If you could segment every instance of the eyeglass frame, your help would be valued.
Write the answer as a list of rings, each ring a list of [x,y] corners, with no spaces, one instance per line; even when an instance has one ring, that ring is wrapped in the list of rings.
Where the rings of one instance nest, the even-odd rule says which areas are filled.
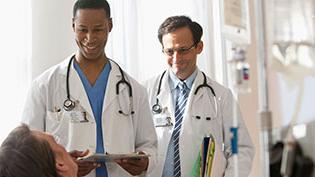
[[[186,47],[182,47],[175,49],[167,49],[170,51],[165,51],[167,50],[163,48],[162,51],[165,54],[170,57],[172,57],[174,55],[175,51],[181,55],[184,55],[189,53],[189,51],[196,47],[199,42],[196,42],[192,44],[192,46],[185,48]]]

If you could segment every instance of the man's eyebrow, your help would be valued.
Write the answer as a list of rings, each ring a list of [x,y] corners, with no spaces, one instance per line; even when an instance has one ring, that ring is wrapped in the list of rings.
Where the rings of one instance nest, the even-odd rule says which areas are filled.
[[[80,24],[77,25],[80,27],[86,27],[86,25]]]
[[[94,25],[94,27],[103,27],[105,25],[101,24],[98,24]]]
[[[101,24],[97,24],[92,27],[103,27],[105,25]],[[78,24],[79,27],[88,27],[86,25],[82,24]]]

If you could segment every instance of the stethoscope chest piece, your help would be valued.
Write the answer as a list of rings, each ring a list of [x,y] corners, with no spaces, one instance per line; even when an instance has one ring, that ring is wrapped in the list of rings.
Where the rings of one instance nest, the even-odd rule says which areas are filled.
[[[163,111],[162,110],[161,106],[157,103],[152,106],[152,110],[154,114],[159,114]]]
[[[67,111],[69,111],[73,110],[75,106],[75,102],[69,99],[66,99],[64,102],[63,108]]]

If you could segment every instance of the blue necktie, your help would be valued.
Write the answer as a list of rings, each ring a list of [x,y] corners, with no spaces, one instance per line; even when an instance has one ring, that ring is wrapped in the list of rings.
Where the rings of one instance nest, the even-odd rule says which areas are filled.
[[[188,92],[186,84],[184,82],[180,82],[178,85],[178,90],[179,88],[178,94],[176,99],[175,110],[175,125],[174,130],[172,136],[173,136],[174,150],[174,177],[180,177],[181,175],[180,161],[179,146],[179,139],[180,131],[181,127],[186,104],[188,96]]]

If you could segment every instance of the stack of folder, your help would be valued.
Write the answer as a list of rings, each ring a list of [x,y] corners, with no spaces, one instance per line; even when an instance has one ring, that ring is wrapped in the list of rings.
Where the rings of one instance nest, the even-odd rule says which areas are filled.
[[[214,139],[212,135],[210,135],[204,137],[200,147],[200,151],[199,151],[198,155],[191,172],[190,175],[190,177],[211,177],[212,164],[213,162],[215,151],[215,143]]]

